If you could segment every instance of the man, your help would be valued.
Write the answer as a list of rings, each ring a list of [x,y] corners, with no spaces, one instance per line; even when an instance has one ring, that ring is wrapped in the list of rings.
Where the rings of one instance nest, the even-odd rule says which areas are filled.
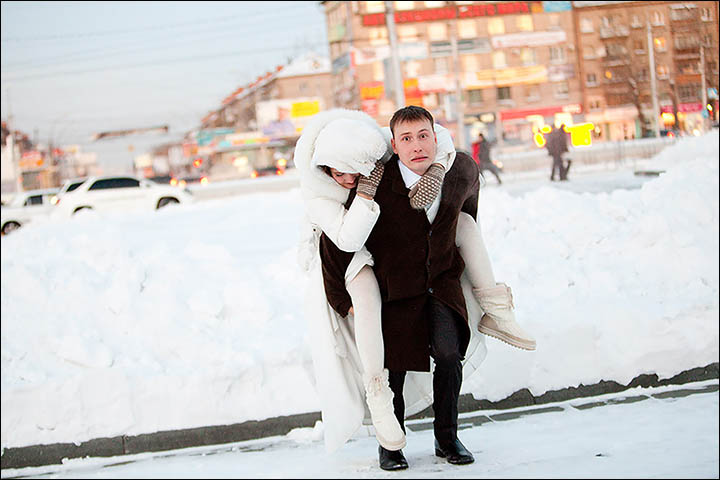
[[[394,395],[395,414],[404,431],[404,410],[403,387],[407,371],[430,371],[432,357],[435,363],[433,377],[435,453],[454,464],[471,464],[475,459],[457,437],[458,400],[462,379],[462,362],[470,339],[467,312],[460,279],[465,265],[455,244],[458,216],[462,210],[476,219],[479,194],[479,173],[477,164],[466,154],[458,151],[453,165],[444,176],[441,193],[425,208],[415,209],[408,200],[411,189],[426,171],[431,173],[437,147],[433,116],[421,107],[409,106],[396,111],[390,122],[394,155],[387,163],[375,196],[381,213],[365,245],[376,260],[374,268],[382,298],[382,323],[385,346],[385,366],[390,371],[389,382]],[[408,464],[401,451],[389,451],[379,447],[380,466],[387,470],[407,468]],[[440,179],[444,172],[440,166]]]
[[[472,152],[473,158],[479,166],[481,174],[485,170],[489,170],[495,177],[499,185],[502,184],[499,174],[499,168],[490,160],[490,144],[485,138],[483,133],[478,133],[478,140],[472,144]]]
[[[563,159],[563,154],[568,152],[567,139],[565,132],[565,125],[563,124],[551,132],[547,141],[546,147],[553,159],[551,174],[551,181],[555,181],[556,170],[561,181],[566,181],[568,172],[571,164],[569,159],[567,165],[564,164]]]

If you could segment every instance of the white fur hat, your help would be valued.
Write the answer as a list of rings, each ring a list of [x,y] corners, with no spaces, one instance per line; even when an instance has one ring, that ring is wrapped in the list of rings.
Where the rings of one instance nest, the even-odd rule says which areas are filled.
[[[359,173],[366,176],[372,171],[377,161],[385,159],[388,150],[386,141],[379,127],[357,119],[345,118],[339,118],[331,121],[321,130],[315,141],[315,148],[311,163],[313,167],[326,166],[334,168],[344,173]]]

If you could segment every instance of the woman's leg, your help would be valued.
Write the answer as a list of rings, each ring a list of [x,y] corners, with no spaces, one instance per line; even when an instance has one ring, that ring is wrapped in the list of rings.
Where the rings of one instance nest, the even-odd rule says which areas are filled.
[[[461,212],[458,219],[456,234],[456,244],[465,263],[466,267],[466,273],[473,288],[478,288],[482,289],[495,287],[496,283],[494,275],[487,250],[485,246],[481,232],[480,227],[471,216],[464,212]]]
[[[484,313],[479,323],[478,328],[481,333],[492,336],[518,348],[529,350],[536,350],[536,340],[521,328],[515,320],[513,299],[511,289],[505,284],[496,282],[485,245],[483,241],[479,226],[470,215],[461,212],[459,216],[456,234],[456,243],[466,265],[465,271],[471,284],[474,297]]]
[[[393,405],[393,393],[389,386],[388,370],[384,368],[384,345],[382,333],[381,318],[382,302],[376,278],[371,268],[365,264],[360,270],[357,275],[348,281],[346,287],[352,301],[355,326],[355,338],[363,370],[363,381],[366,391],[366,399],[378,441],[387,450],[396,451],[402,449],[406,443],[405,435],[395,415]]]
[[[381,298],[376,278],[370,266],[365,265],[353,279],[349,281],[346,288],[352,300],[354,314],[356,342],[364,373],[374,373],[381,372],[384,366],[384,346],[381,325]]]

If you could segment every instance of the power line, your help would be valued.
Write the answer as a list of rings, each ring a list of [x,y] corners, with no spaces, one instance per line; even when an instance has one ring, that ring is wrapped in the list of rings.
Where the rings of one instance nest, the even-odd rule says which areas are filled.
[[[6,81],[11,81],[50,78],[60,76],[66,76],[122,69],[130,69],[146,67],[154,67],[171,64],[192,61],[204,61],[241,55],[254,55],[277,51],[286,51],[296,46],[297,44],[293,45],[274,48],[268,48],[261,51],[255,49],[212,55],[206,55],[191,57],[170,59],[165,61],[157,61],[135,64],[120,65],[89,69],[79,70],[75,70],[37,74],[24,75],[3,79]],[[325,46],[325,43],[317,42],[318,43],[308,42],[307,46]]]
[[[92,37],[98,37],[140,32],[145,31],[154,31],[171,29],[179,27],[190,26],[201,24],[207,24],[214,22],[229,21],[235,19],[241,19],[245,21],[257,18],[264,18],[275,14],[264,12],[257,14],[241,14],[203,19],[201,19],[175,24],[159,25],[142,27],[131,29],[127,29],[103,31],[67,34],[59,35],[34,35],[31,37],[2,37],[2,42],[17,42],[54,41],[71,40]],[[299,2],[288,2],[282,6],[285,13],[286,11],[300,8],[305,9],[305,7],[297,4]],[[291,7],[288,5],[297,5],[297,7]]]

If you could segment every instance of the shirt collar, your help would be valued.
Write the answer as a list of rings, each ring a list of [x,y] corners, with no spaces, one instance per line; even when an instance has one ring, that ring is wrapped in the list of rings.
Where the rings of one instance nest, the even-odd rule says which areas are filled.
[[[406,187],[410,188],[422,177],[411,170],[405,165],[401,162],[399,157],[397,161],[398,163],[399,169]]]

